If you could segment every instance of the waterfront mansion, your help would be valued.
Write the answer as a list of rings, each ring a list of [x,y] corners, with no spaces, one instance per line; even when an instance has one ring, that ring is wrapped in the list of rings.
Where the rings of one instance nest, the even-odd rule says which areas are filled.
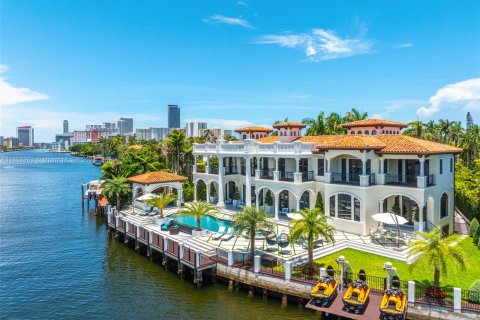
[[[435,226],[441,226],[445,233],[452,233],[454,225],[454,183],[455,155],[462,151],[458,148],[400,134],[405,124],[397,122],[377,119],[369,119],[343,124],[347,134],[336,135],[302,136],[303,123],[285,122],[274,124],[278,135],[271,135],[272,129],[254,126],[236,129],[240,136],[240,141],[218,140],[214,143],[195,144],[193,152],[196,160],[193,170],[193,179],[195,190],[195,200],[205,200],[215,203],[219,206],[253,206],[262,207],[276,219],[289,220],[288,214],[306,207],[313,208],[321,193],[325,214],[331,217],[330,223],[338,230],[366,236],[380,225],[370,217],[379,212],[396,212],[410,221],[403,227],[427,232]],[[197,199],[200,183],[203,187],[205,199]]]

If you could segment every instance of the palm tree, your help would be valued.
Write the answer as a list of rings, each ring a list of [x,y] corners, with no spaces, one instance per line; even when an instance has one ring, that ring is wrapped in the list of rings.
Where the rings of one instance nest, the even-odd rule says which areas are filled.
[[[119,176],[120,177],[115,177],[106,181],[102,186],[105,193],[110,200],[116,199],[116,209],[120,211],[121,200],[121,196],[129,193],[131,189],[129,184],[126,178]]]
[[[454,123],[453,121],[446,120],[440,119],[438,123],[438,129],[440,133],[441,138],[443,143],[446,143],[448,138],[449,132]]]
[[[466,162],[467,166],[471,166],[471,160],[476,158],[478,152],[480,148],[480,126],[476,125],[472,125],[460,136],[460,143],[466,155]]]
[[[199,201],[197,202],[189,202],[183,207],[179,209],[178,214],[189,216],[195,216],[197,223],[197,230],[200,231],[201,229],[200,221],[202,217],[208,215],[212,215],[218,213],[218,209],[210,203],[203,201]]]
[[[419,255],[409,266],[410,272],[421,264],[426,264],[434,268],[434,277],[433,286],[439,288],[441,272],[447,275],[447,267],[451,260],[463,269],[465,268],[465,260],[464,255],[459,246],[453,244],[457,239],[451,236],[444,238],[440,227],[438,226],[433,229],[430,233],[420,232],[416,232],[421,238],[410,242],[409,245],[410,250],[408,254],[409,257],[413,257]]]
[[[347,122],[351,122],[356,121],[363,120],[367,119],[368,115],[367,111],[362,113],[355,108],[352,108],[351,111],[347,112],[345,117],[346,121]]]
[[[423,132],[423,127],[424,125],[422,121],[409,121],[411,122],[407,122],[408,127],[407,127],[403,133],[403,134],[414,137],[418,138],[422,138]]]
[[[243,210],[235,214],[233,218],[233,226],[240,233],[246,232],[250,238],[250,259],[253,265],[255,245],[255,240],[256,232],[260,230],[266,230],[272,228],[272,224],[268,221],[268,214],[262,209],[255,207],[243,207]]]
[[[178,173],[180,170],[180,165],[182,153],[184,150],[186,143],[185,135],[184,131],[180,130],[173,130],[168,136],[167,145],[169,154],[172,159],[173,165],[173,169],[174,173]]]
[[[328,116],[326,117],[326,121],[325,125],[326,129],[325,128],[326,134],[341,134],[345,132],[344,128],[342,127],[343,121],[341,116],[337,113],[333,112]]]
[[[430,120],[430,121],[424,124],[424,128],[423,133],[425,139],[427,140],[434,141],[438,141],[439,135],[438,129],[433,120]]]
[[[334,235],[335,228],[327,222],[328,217],[323,213],[323,209],[316,208],[314,209],[308,209],[306,208],[297,212],[302,216],[300,219],[290,220],[290,240],[292,243],[298,240],[305,238],[307,239],[308,253],[308,267],[314,267],[313,252],[314,247],[313,243],[314,239],[321,236],[326,240],[333,242],[335,242]]]
[[[147,201],[147,203],[151,204],[151,205],[156,207],[159,209],[160,217],[161,218],[163,218],[163,209],[175,200],[175,196],[173,194],[169,193],[162,193]]]
[[[325,134],[325,120],[324,113],[323,111],[318,114],[318,115],[316,119],[312,118],[306,118],[302,120],[302,123],[308,126],[306,133],[307,136],[313,136]]]

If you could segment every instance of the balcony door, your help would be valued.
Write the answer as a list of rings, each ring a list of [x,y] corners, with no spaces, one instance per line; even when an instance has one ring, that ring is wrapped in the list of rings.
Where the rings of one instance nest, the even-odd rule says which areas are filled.
[[[299,162],[299,172],[308,172],[308,159],[306,158],[301,158]]]
[[[363,174],[362,173],[362,161],[359,159],[349,159],[349,180],[352,181],[359,181],[359,175]]]

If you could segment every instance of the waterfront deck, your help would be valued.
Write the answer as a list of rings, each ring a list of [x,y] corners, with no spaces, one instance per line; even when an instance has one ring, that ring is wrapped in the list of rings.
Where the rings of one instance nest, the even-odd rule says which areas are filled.
[[[382,298],[382,294],[370,293],[369,296],[369,301],[366,307],[362,313],[357,314],[348,312],[343,309],[343,303],[342,299],[344,291],[339,292],[331,305],[327,307],[321,307],[314,304],[311,300],[307,303],[305,307],[316,311],[320,311],[329,314],[331,314],[350,319],[361,320],[367,319],[371,320],[375,320],[380,319],[380,313],[379,309],[381,302]]]

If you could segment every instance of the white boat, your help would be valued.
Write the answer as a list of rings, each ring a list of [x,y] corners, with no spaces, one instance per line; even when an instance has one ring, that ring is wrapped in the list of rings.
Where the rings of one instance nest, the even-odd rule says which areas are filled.
[[[94,165],[99,166],[101,166],[104,162],[104,158],[100,156],[95,156],[92,161]]]

